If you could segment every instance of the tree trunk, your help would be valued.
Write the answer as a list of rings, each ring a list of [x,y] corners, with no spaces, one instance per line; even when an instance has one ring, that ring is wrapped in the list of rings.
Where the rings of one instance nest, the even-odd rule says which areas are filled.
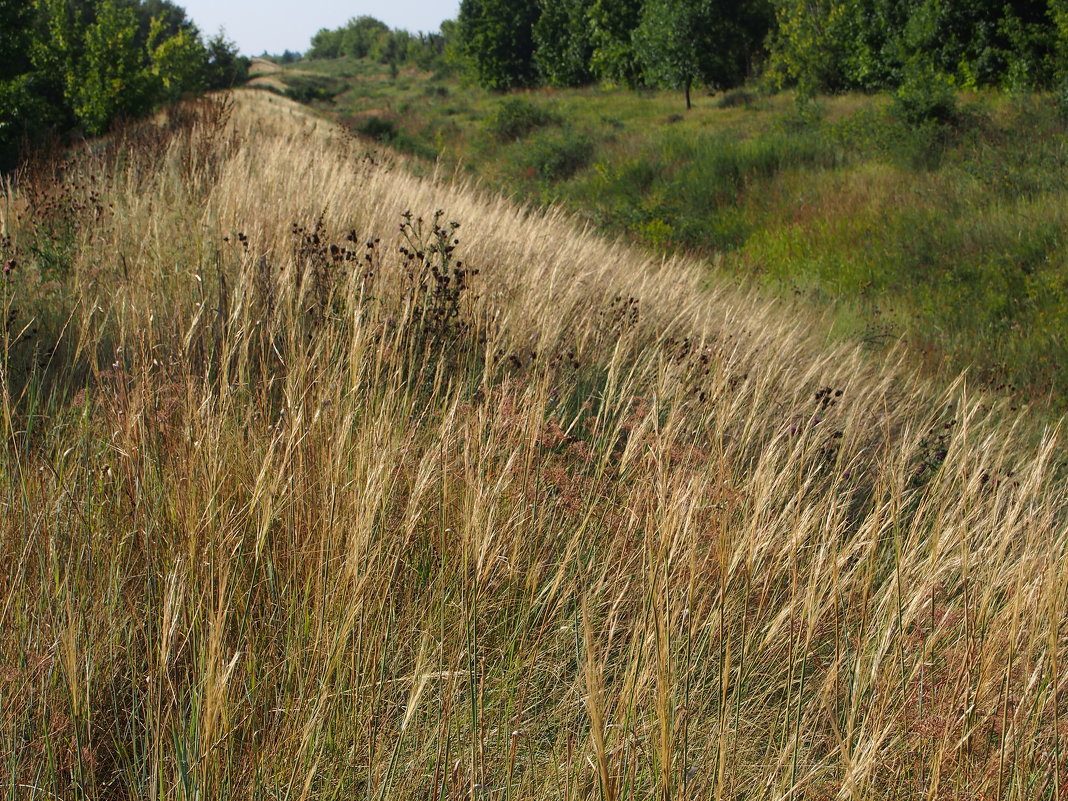
[[[685,83],[685,95],[686,109],[689,110],[692,108],[691,99],[691,80],[687,79]]]

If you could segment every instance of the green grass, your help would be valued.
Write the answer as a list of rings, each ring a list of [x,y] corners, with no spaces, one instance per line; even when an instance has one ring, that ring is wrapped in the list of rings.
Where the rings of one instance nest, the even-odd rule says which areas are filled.
[[[800,104],[788,93],[768,95],[756,89],[698,97],[694,111],[685,114],[678,94],[615,89],[537,90],[504,97],[440,78],[411,72],[392,79],[383,66],[343,61],[301,63],[300,68],[350,76],[351,88],[337,97],[336,114],[361,131],[369,117],[387,119],[393,133],[383,141],[424,159],[434,154],[517,198],[535,204],[559,203],[606,229],[655,249],[682,249],[702,255],[737,279],[808,298],[833,310],[840,334],[885,343],[904,339],[935,369],[971,369],[979,379],[1064,405],[1068,377],[1065,212],[1068,202],[1068,150],[1065,121],[1053,96],[991,94],[938,98],[941,117],[922,119],[930,99],[918,90],[905,98],[841,96]]]

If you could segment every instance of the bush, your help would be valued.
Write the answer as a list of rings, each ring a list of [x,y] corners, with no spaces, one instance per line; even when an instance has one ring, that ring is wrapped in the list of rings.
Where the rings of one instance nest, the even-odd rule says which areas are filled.
[[[906,72],[905,79],[895,93],[892,108],[894,116],[910,126],[923,126],[930,123],[939,125],[952,126],[958,122],[959,115],[954,88],[945,75],[927,67],[910,67]]]
[[[521,98],[510,98],[501,103],[494,114],[486,122],[487,130],[499,141],[511,141],[520,139],[538,128],[560,123],[559,117]]]
[[[716,104],[718,108],[723,109],[742,107],[749,109],[753,107],[756,97],[752,92],[741,89],[736,89],[727,92],[720,98]]]
[[[349,124],[351,128],[360,134],[390,147],[398,151],[406,152],[421,158],[432,160],[438,156],[437,151],[423,140],[399,128],[393,119],[383,117],[373,116]]]
[[[567,132],[548,137],[540,138],[530,144],[526,151],[524,165],[527,170],[533,170],[539,179],[550,182],[565,180],[590,164],[593,158],[595,148],[592,139],[586,135]]]
[[[396,139],[398,132],[396,126],[393,120],[376,116],[371,116],[359,122],[355,127],[358,132],[363,135],[378,141],[388,144]]]
[[[284,94],[289,98],[302,103],[310,103],[314,101],[333,103],[335,97],[347,88],[344,81],[323,76],[301,75],[290,75],[286,77],[287,87]]]

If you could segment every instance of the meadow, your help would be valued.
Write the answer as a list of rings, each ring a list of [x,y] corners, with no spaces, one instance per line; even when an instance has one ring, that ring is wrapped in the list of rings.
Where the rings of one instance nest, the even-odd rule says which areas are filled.
[[[836,332],[880,347],[903,339],[928,369],[948,376],[969,368],[974,379],[1064,410],[1068,371],[1068,295],[1066,249],[1068,194],[1068,97],[1028,92],[974,92],[946,98],[922,89],[903,96],[849,94],[803,100],[788,92],[768,94],[759,86],[697,96],[694,110],[685,112],[680,93],[620,89],[534,90],[502,96],[411,69],[394,76],[385,68],[362,60],[301,61],[291,80],[318,88],[294,95],[356,131],[413,155],[429,169],[437,160],[537,208],[559,202],[597,227],[662,253],[681,249],[705,259],[721,280],[734,280],[833,311]]]
[[[924,374],[907,345],[872,347],[831,333],[835,318],[709,273],[706,259],[660,253],[606,236],[565,208],[521,205],[465,178],[377,148],[283,97],[247,90],[199,101],[27,167],[0,197],[4,321],[0,381],[0,784],[7,799],[85,798],[428,799],[1063,799],[1068,779],[1068,552],[1068,470],[1060,430],[1040,411],[966,376],[944,381]]]

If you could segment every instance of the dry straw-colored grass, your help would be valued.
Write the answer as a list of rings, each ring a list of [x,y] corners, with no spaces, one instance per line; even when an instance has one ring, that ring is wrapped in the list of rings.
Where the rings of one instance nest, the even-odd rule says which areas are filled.
[[[941,390],[912,375],[901,352],[880,359],[848,345],[827,345],[810,315],[708,283],[704,267],[683,260],[659,261],[580,229],[558,212],[533,213],[448,180],[420,180],[287,101],[245,92],[229,117],[222,101],[203,101],[162,127],[130,131],[25,177],[0,204],[4,257],[16,263],[4,284],[3,471],[0,481],[0,783],[9,798],[371,798],[1062,799],[1068,734],[1064,456],[1055,431],[957,383]]]

